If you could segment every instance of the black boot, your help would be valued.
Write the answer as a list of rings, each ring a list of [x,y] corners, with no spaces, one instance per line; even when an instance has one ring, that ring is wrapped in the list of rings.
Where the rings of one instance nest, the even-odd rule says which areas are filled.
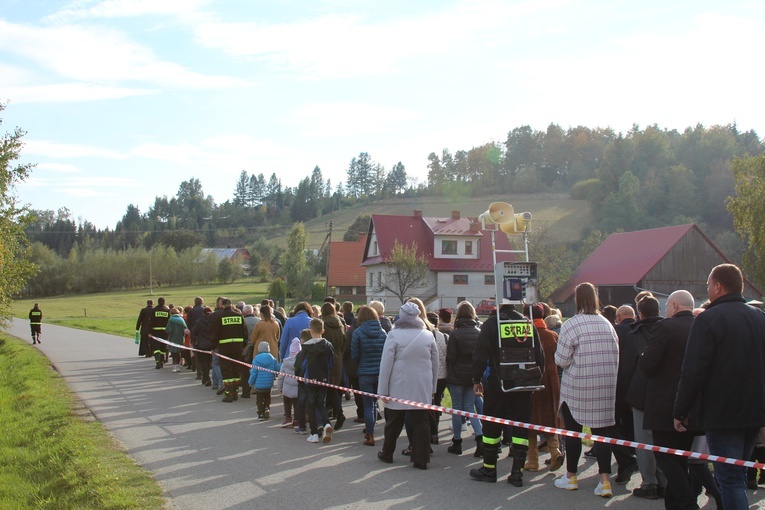
[[[484,463],[481,468],[471,470],[470,475],[473,479],[486,482],[495,483],[497,479],[496,464],[498,457],[498,444],[484,442],[483,447]]]
[[[511,473],[507,480],[508,483],[516,487],[522,487],[523,483],[522,476],[522,471],[526,461],[528,447],[516,444],[513,446],[513,464],[511,469]]]
[[[234,401],[232,388],[232,384],[230,383],[224,383],[224,389],[225,395],[221,402],[230,403]]]
[[[452,445],[447,448],[448,453],[457,454],[459,455],[462,454],[462,439],[454,439],[453,437],[452,441]]]
[[[476,449],[473,456],[476,458],[479,458],[483,456],[483,435],[479,435],[475,437],[476,443]]]
[[[163,368],[164,360],[163,354],[160,352],[158,352],[154,354],[154,355],[156,363],[155,368],[159,369]]]
[[[237,401],[239,396],[238,394],[239,384],[238,382],[234,382],[231,386],[232,394],[232,399],[233,401]]]

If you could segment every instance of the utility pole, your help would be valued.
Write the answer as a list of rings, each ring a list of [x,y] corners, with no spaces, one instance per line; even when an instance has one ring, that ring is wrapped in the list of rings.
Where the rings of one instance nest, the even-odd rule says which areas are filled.
[[[330,263],[331,245],[331,241],[333,226],[333,221],[329,221],[329,230],[326,241],[328,242],[327,247],[327,257],[326,270],[325,295],[325,299],[328,295],[329,291],[329,269]]]

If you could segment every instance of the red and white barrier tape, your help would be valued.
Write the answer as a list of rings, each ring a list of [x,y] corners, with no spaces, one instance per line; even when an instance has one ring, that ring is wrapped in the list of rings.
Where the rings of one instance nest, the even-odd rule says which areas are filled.
[[[381,399],[386,402],[395,402],[423,409],[436,411],[468,418],[475,418],[500,424],[523,428],[547,434],[556,434],[622,446],[687,457],[693,459],[724,463],[744,467],[765,469],[765,463],[761,463],[678,449],[664,447],[643,443],[572,431],[510,420],[439,406],[393,397],[371,393],[296,376],[259,367],[216,353],[211,353],[222,359],[248,367],[274,374],[292,378],[304,383],[319,385],[364,396]],[[152,339],[176,348],[207,354],[212,352],[173,343],[166,340],[149,335]]]

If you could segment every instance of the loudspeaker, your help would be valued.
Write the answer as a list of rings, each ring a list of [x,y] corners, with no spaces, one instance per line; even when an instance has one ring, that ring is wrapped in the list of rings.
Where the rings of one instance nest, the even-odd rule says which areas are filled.
[[[495,202],[490,204],[489,209],[477,217],[483,224],[489,224],[493,223],[498,225],[507,224],[515,221],[514,209],[510,204],[502,202]]]
[[[526,232],[532,219],[532,216],[530,212],[524,212],[522,213],[514,214],[512,222],[504,223],[500,225],[500,229],[508,235],[520,234]]]

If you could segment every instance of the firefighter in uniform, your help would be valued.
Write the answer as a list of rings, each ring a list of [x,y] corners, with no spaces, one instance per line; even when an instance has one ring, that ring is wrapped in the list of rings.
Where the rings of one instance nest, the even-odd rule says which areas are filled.
[[[41,327],[43,314],[39,307],[38,303],[35,303],[33,308],[29,311],[29,318],[31,331],[31,335],[33,340],[33,344],[41,343],[40,339],[41,333]]]
[[[164,339],[168,339],[168,334],[165,330],[167,324],[170,317],[170,310],[165,304],[165,299],[161,296],[157,302],[157,306],[152,309],[151,316],[151,334],[156,337]],[[164,363],[167,347],[164,343],[151,339],[150,346],[156,362],[155,369],[161,369]]]
[[[219,354],[238,361],[242,361],[242,351],[247,339],[247,328],[241,313],[233,307],[230,299],[222,297],[221,302],[223,309],[215,313],[211,319],[211,335],[213,356],[217,347]],[[241,372],[238,364],[221,357],[219,362],[223,381],[225,394],[223,402],[232,402],[238,400],[238,390],[241,380]]]
[[[544,366],[544,356],[536,329],[529,323],[502,324],[504,331],[500,342],[497,316],[495,313],[484,322],[473,356],[473,378],[475,394],[484,396],[484,415],[527,423],[531,420],[531,391],[504,392],[509,388],[539,384]],[[497,482],[496,466],[503,425],[488,421],[482,421],[483,431],[483,467],[470,470],[470,476],[478,481]],[[522,472],[528,449],[529,430],[521,427],[512,427],[512,446],[513,464],[507,482],[517,487],[522,487]],[[526,320],[512,305],[503,304],[498,311],[502,320]],[[533,360],[529,372],[502,365],[500,361],[518,360],[522,358]],[[489,369],[485,388],[481,382],[488,365]],[[530,334],[533,330],[534,346],[532,349]]]

